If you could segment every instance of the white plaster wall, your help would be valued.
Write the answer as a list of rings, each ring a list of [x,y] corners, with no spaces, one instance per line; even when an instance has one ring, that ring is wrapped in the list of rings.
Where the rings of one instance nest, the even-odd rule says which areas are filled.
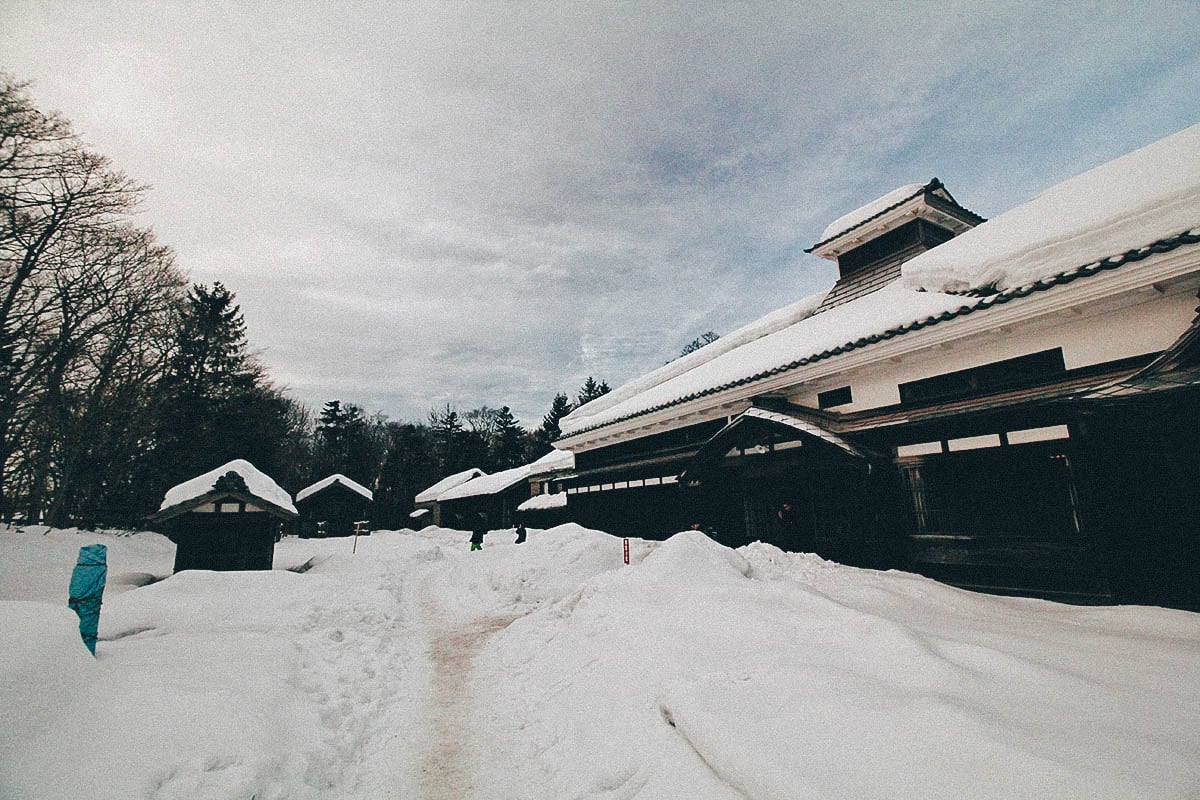
[[[1168,348],[1196,317],[1197,298],[1187,291],[1164,296],[1151,291],[1128,298],[1131,303],[1114,309],[1110,304],[1054,311],[1010,328],[1002,328],[836,374],[816,382],[800,385],[786,392],[791,400],[800,405],[817,407],[817,393],[849,384],[854,402],[835,408],[839,413],[875,408],[900,403],[899,384],[1059,347],[1063,349],[1065,366],[1069,370],[1159,351]]]

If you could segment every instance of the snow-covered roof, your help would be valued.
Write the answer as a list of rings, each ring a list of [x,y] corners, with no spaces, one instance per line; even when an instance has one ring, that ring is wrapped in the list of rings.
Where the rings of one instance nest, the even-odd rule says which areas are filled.
[[[812,315],[820,305],[828,290],[823,290],[778,309],[694,351],[625,384],[577,409],[560,420],[560,430],[566,435],[604,423],[600,421],[614,418],[608,411],[653,388],[691,372],[745,345],[790,327]]]
[[[485,474],[451,489],[441,494],[437,500],[442,501],[495,494],[503,491],[518,483],[527,479],[532,466],[527,464],[514,468],[495,473],[489,475]]]
[[[1063,275],[1067,278],[1097,272],[1095,261],[1159,242],[1200,225],[1200,128],[1199,124],[1048,189],[1038,197],[906,262],[897,282],[815,316],[803,316],[777,326],[794,306],[778,310],[736,332],[747,332],[736,342],[719,341],[694,353],[695,360],[680,359],[635,380],[564,417],[559,424],[565,437],[757,380],[800,365],[936,321],[975,306],[990,307],[995,299],[950,294],[988,287],[1020,293],[1033,282]],[[865,220],[926,186],[911,183],[836,221],[830,228]],[[705,353],[723,342],[723,349]]]
[[[291,496],[268,476],[259,470],[246,460],[236,459],[197,477],[176,485],[167,491],[159,510],[162,511],[201,497],[212,491],[217,480],[230,472],[238,474],[245,482],[250,494],[294,514],[298,513],[293,505]]]
[[[413,519],[418,519],[427,515],[431,513],[430,509],[424,508],[420,508],[422,509],[417,509],[410,513],[408,516]]]
[[[903,264],[902,272],[907,287],[935,291],[961,291],[991,287],[1002,289],[1021,286],[1087,263],[1141,247],[1200,225],[1200,125],[1196,125],[1051,187],[1029,201]]]
[[[923,183],[913,183],[899,187],[876,199],[840,217],[829,224],[820,237],[820,242],[825,242],[869,220],[890,208],[922,193],[928,185]]]
[[[564,491],[552,494],[546,493],[535,495],[516,506],[518,511],[526,511],[549,510],[567,507],[567,495]]]
[[[440,499],[441,494],[460,485],[485,474],[480,468],[471,468],[446,477],[416,495],[415,502],[432,502]]]
[[[570,451],[554,449],[530,464],[530,476],[539,476],[574,469],[575,455]]]
[[[315,494],[332,485],[338,484],[362,496],[369,501],[373,501],[373,493],[369,489],[341,474],[333,474],[299,491],[295,497],[297,503],[309,496]]]
[[[753,339],[689,370],[657,384],[595,414],[566,417],[559,423],[564,435],[603,425],[703,395],[719,389],[753,381],[794,361],[813,357],[871,335],[881,334],[897,326],[977,303],[979,299],[932,292],[919,292],[906,289],[897,282],[866,296]]]

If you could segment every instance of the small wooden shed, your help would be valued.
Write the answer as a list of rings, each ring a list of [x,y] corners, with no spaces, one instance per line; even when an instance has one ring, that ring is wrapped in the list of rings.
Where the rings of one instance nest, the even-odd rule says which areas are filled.
[[[190,569],[226,570],[268,570],[272,568],[274,544],[283,524],[296,519],[298,514],[287,492],[247,461],[238,459],[176,486],[167,492],[159,510],[148,518],[152,526],[164,532],[176,545],[175,572]]]
[[[301,537],[320,537],[349,536],[355,534],[355,523],[369,518],[373,495],[372,491],[342,474],[333,474],[307,487],[296,494],[296,504],[301,516]]]

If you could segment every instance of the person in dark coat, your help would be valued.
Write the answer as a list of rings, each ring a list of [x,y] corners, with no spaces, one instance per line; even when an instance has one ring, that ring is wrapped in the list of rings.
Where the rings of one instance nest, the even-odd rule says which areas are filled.
[[[470,544],[470,551],[481,550],[484,537],[488,530],[488,524],[486,515],[482,512],[477,512],[473,523]]]
[[[519,521],[516,528],[516,538],[515,543],[520,544],[526,542],[527,531],[524,523]]]
[[[806,535],[802,521],[792,503],[784,502],[781,508],[777,513],[777,518],[779,523],[780,539],[783,548],[795,552],[809,552],[813,550],[814,543],[811,536]]]
[[[79,625],[81,639],[94,656],[96,643],[99,617],[107,570],[105,545],[96,544],[82,547],[70,581],[68,606],[78,614],[80,620]]]

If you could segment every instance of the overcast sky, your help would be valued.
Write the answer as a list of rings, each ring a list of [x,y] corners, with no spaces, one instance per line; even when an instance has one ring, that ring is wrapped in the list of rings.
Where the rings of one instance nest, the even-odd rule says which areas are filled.
[[[1024,3],[587,3],[503,4],[364,2],[208,3],[0,2],[0,68],[32,84],[35,101],[68,117],[88,143],[152,189],[142,214],[195,282],[221,281],[237,293],[253,344],[277,381],[314,408],[334,398],[416,422],[435,406],[510,405],[525,424],[536,427],[557,390],[574,393],[589,373],[615,386],[660,365],[706,329],[724,333],[831,283],[833,266],[804,253],[831,220],[904,183],[940,177],[961,203],[986,217],[1002,212],[1056,182],[1200,120],[1200,2]]]

